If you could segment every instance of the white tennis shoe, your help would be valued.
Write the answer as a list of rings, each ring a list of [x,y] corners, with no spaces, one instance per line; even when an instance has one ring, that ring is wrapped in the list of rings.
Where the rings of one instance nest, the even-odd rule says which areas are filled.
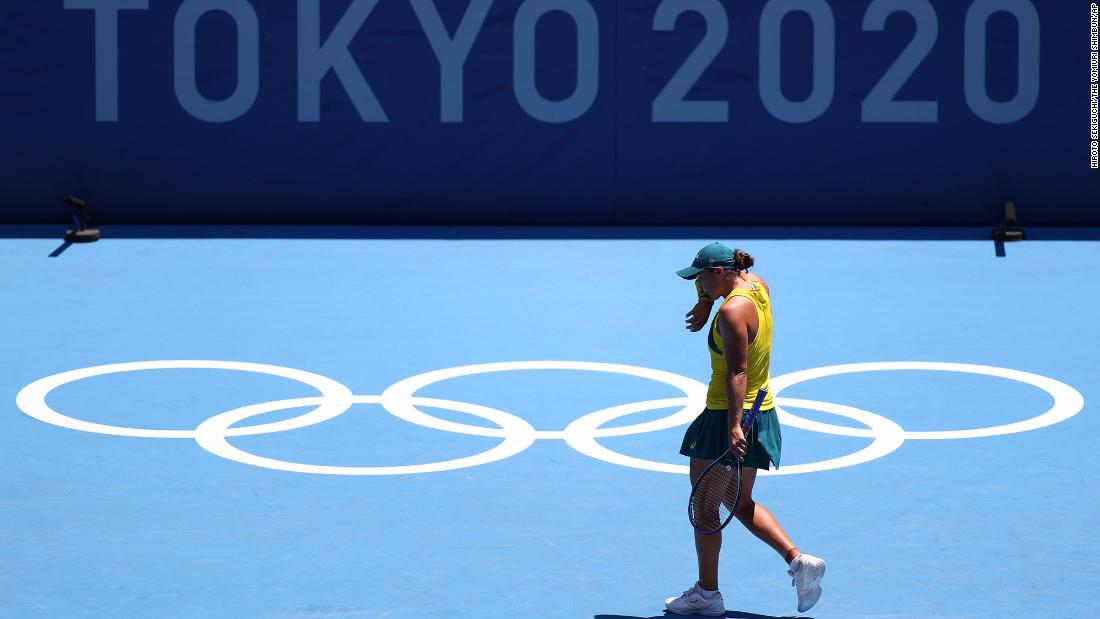
[[[799,613],[807,611],[815,605],[820,598],[822,593],[821,580],[825,572],[826,564],[823,559],[808,554],[800,554],[792,561],[788,570],[788,575],[792,576],[792,586],[795,587],[798,601],[797,608]]]
[[[723,599],[720,592],[716,592],[714,596],[708,599],[703,596],[702,589],[697,582],[692,588],[686,591],[679,597],[671,597],[666,600],[666,607],[669,613],[681,615],[725,616],[725,611]]]

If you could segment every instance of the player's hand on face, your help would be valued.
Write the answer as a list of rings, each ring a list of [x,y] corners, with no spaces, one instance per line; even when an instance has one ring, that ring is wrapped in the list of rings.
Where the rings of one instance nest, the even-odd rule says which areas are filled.
[[[686,328],[692,332],[698,332],[706,323],[709,317],[713,304],[713,300],[700,300],[686,315]]]
[[[743,459],[747,452],[747,441],[743,431],[740,427],[734,427],[730,433],[730,447],[734,455],[736,455],[739,459]]]

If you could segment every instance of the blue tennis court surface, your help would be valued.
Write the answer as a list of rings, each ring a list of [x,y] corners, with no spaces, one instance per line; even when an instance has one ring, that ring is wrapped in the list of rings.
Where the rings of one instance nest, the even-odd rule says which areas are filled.
[[[754,496],[775,514],[800,548],[828,560],[822,600],[805,617],[1096,617],[1098,470],[1096,405],[1100,392],[1100,242],[1028,240],[996,258],[990,241],[760,239],[111,239],[48,257],[57,239],[2,238],[2,394],[0,618],[463,618],[630,619],[662,616],[663,600],[691,586],[696,576],[684,459],[677,454],[685,423],[702,408],[701,389],[709,374],[706,336],[682,329],[695,289],[674,275],[704,243],[723,240],[749,251],[772,290],[776,326],[772,373],[784,415],[782,469],[758,481]],[[795,595],[781,559],[734,522],[725,536],[720,577],[729,617],[795,617]]]

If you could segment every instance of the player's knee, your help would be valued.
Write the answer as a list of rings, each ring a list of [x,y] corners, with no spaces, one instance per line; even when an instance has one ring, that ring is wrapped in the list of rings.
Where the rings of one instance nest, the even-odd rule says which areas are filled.
[[[756,503],[750,498],[742,498],[738,505],[737,509],[735,511],[735,516],[742,521],[751,521],[754,514]]]

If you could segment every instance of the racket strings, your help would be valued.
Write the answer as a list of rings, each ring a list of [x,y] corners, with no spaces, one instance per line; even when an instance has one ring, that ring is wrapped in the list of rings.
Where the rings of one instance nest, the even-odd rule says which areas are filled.
[[[735,510],[739,497],[739,478],[736,466],[717,463],[703,477],[699,482],[699,486],[693,494],[691,502],[691,514],[696,528],[706,532],[712,532],[717,530],[728,521]]]
[[[720,458],[707,467],[693,489],[689,499],[689,520],[696,529],[705,534],[712,534],[722,529],[732,518],[735,513],[740,499],[741,485],[741,466],[739,461],[731,461],[731,451],[727,450]],[[744,432],[751,442],[755,437],[751,434],[755,419],[768,392],[766,388],[760,388],[757,392],[753,405],[742,421]]]

